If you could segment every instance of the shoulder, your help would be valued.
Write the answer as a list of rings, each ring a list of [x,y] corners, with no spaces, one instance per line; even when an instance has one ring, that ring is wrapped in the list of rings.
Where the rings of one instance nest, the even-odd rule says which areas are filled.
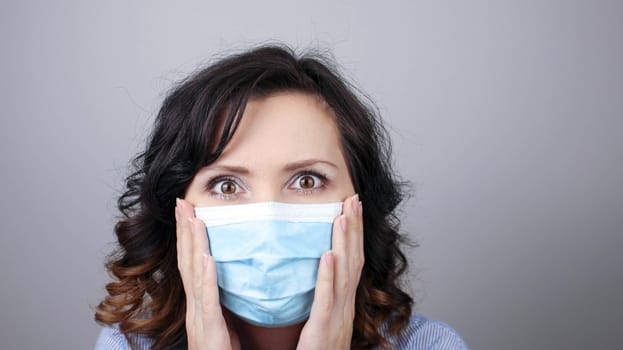
[[[126,338],[116,325],[114,326],[106,326],[102,328],[95,344],[95,350],[130,350],[131,348]],[[132,337],[133,342],[137,345],[135,349],[141,350],[145,350],[149,349],[151,345],[151,341],[149,338],[141,336]]]
[[[394,349],[440,350],[468,350],[469,348],[459,334],[450,326],[442,322],[430,319],[418,313],[413,313],[409,323],[401,333],[390,340]]]
[[[467,350],[469,349],[458,333],[448,325],[442,322],[430,319],[420,314],[414,313],[411,317],[409,323],[399,335],[389,338],[393,349],[402,350]],[[95,350],[130,350],[131,348],[126,338],[116,325],[103,327],[95,344]],[[141,336],[136,336],[133,340],[139,350],[146,350],[150,348],[152,343],[150,338]],[[381,333],[385,333],[386,325],[381,329]]]

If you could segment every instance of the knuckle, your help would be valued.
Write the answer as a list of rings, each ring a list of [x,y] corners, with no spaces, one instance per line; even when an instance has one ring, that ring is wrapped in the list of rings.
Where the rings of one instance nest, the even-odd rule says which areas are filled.
[[[359,257],[353,257],[350,261],[350,265],[353,270],[355,270],[360,271],[362,268],[364,263],[363,258]]]
[[[327,284],[331,283],[332,279],[330,275],[327,273],[323,273],[318,275],[319,282],[326,284]]]
[[[331,319],[332,306],[329,305],[332,303],[323,303],[319,309],[320,313],[318,315],[318,320],[319,320],[321,324],[327,324]]]
[[[356,260],[356,266],[358,270],[361,270],[365,264],[365,258],[362,256]]]
[[[206,284],[207,288],[210,289],[218,291],[218,280],[215,276],[215,278],[208,280],[208,282]]]
[[[183,260],[185,259],[181,259],[179,260],[178,261],[178,269],[182,274],[186,274],[186,273],[191,271],[190,264],[186,261]]]
[[[202,287],[202,282],[200,278],[195,277],[193,280],[193,286],[196,291],[200,291]]]
[[[341,281],[337,283],[339,290],[348,290],[350,286],[350,282],[346,279]]]
[[[329,298],[325,297],[326,298],[318,298],[316,302],[318,309],[320,312],[322,317],[324,318],[329,317],[330,313],[333,308],[334,303],[332,299],[333,298]]]
[[[328,315],[331,310],[333,309],[334,303],[333,299],[331,298],[325,298],[325,299],[321,306],[322,306],[322,310]]]
[[[204,318],[210,319],[209,315],[212,314],[213,310],[212,311],[213,306],[211,301],[209,298],[205,297],[203,297],[201,301],[201,305],[204,312]]]

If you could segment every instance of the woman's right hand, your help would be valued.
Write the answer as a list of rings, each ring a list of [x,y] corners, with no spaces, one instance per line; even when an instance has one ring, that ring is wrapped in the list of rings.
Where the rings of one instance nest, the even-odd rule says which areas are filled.
[[[237,334],[225,319],[220,305],[215,263],[209,252],[208,238],[203,222],[195,217],[193,205],[182,199],[177,199],[175,213],[176,219],[178,268],[180,272],[186,296],[186,327],[189,350],[222,349],[240,350],[240,344]]]

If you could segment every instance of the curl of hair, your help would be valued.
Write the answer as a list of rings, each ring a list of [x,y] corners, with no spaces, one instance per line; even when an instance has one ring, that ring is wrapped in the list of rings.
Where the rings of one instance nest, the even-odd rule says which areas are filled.
[[[400,221],[394,212],[404,196],[405,183],[398,180],[391,170],[391,142],[375,109],[358,97],[359,91],[340,75],[332,62],[321,54],[310,52],[298,57],[290,48],[280,45],[264,45],[223,59],[181,81],[166,97],[157,116],[145,150],[132,160],[133,171],[126,179],[126,189],[117,202],[121,217],[114,227],[119,244],[105,265],[115,280],[105,286],[108,294],[96,309],[95,318],[100,324],[117,325],[132,345],[133,335],[143,335],[153,338],[153,349],[168,349],[186,345],[185,312],[185,296],[177,263],[174,206],[176,197],[182,197],[198,170],[216,160],[232,137],[242,117],[247,101],[251,98],[262,98],[278,92],[295,91],[315,95],[327,103],[334,113],[341,138],[341,145],[355,190],[364,204],[364,245],[365,261],[356,295],[356,308],[351,347],[358,349],[386,347],[390,344],[380,331],[385,324],[390,335],[397,335],[405,328],[411,315],[413,300],[399,285],[399,279],[407,267],[407,261],[399,246],[407,241],[399,232]]]

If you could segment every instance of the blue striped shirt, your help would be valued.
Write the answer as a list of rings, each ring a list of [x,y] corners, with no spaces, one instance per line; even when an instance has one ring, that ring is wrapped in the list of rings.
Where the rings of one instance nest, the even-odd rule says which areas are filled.
[[[411,317],[410,322],[400,335],[388,339],[392,345],[392,349],[403,350],[468,350],[467,346],[463,340],[454,329],[442,322],[429,319],[419,313],[414,313]],[[98,338],[95,346],[95,350],[130,350],[130,347],[122,333],[115,327],[104,327],[101,332]],[[137,350],[148,350],[151,346],[152,342],[150,338],[139,335],[136,339]],[[380,329],[381,333],[385,335],[385,329]]]

